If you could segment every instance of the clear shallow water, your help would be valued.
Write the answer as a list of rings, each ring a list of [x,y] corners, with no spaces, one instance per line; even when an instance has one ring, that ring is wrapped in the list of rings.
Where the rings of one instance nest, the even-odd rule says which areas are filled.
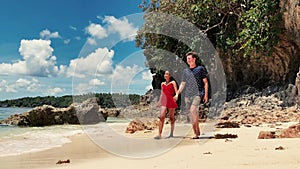
[[[34,152],[61,146],[66,143],[70,142],[69,137],[76,134],[83,133],[83,131],[80,125],[62,125],[42,127],[18,127],[14,126],[0,125],[0,157],[13,155],[17,155],[25,153]],[[30,108],[0,108],[0,119],[4,119],[11,115],[15,114],[19,114],[30,110]]]
[[[0,107],[0,120],[4,119],[10,116],[11,115],[16,114],[20,114],[30,110],[32,108],[4,108]]]

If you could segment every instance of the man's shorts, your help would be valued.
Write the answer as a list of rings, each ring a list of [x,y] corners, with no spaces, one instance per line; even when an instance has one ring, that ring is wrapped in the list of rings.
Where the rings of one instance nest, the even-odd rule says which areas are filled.
[[[199,107],[201,102],[202,102],[202,98],[199,96],[194,96],[190,97],[185,97],[185,105],[188,110],[191,106],[192,105],[197,106],[195,107]]]

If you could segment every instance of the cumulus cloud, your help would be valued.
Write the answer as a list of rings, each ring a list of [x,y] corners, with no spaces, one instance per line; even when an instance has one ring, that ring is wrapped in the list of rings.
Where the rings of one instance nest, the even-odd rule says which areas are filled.
[[[27,78],[18,78],[18,79],[10,81],[2,80],[0,82],[0,92],[13,93],[36,93],[48,95],[56,95],[65,92],[65,89],[63,89],[59,87],[52,87],[43,85],[38,79],[34,78],[29,79]]]
[[[136,75],[140,73],[143,69],[143,68],[136,65],[131,66],[127,66],[117,65],[113,72],[111,84],[111,91],[114,93],[128,93],[128,91],[131,85],[136,83],[134,79]]]
[[[87,27],[85,29],[86,33],[87,33],[93,37],[95,38],[102,39],[108,36],[108,34],[105,28],[104,28],[99,24],[92,23]]]
[[[60,36],[58,32],[51,32],[47,29],[46,29],[40,32],[40,38],[43,39],[48,39],[46,40],[50,39],[55,38],[60,38]]]
[[[105,85],[105,82],[101,81],[98,79],[93,79],[89,81],[90,86],[91,85],[98,86]]]
[[[5,80],[1,80],[0,83],[0,92],[7,92],[8,86],[7,85],[7,81]]]
[[[75,93],[80,94],[92,92],[97,89],[94,88],[101,86],[105,86],[106,84],[103,80],[105,79],[98,80],[100,79],[92,79],[86,82],[87,83],[81,82],[77,84],[73,85]]]
[[[43,94],[48,95],[56,95],[64,92],[65,90],[61,88],[57,87],[53,88],[50,88],[43,93]]]
[[[9,93],[14,93],[22,91],[33,92],[39,91],[42,87],[42,86],[38,80],[34,78],[30,80],[30,79],[19,78],[19,79],[15,81],[10,83],[5,80],[2,80],[0,83],[0,91],[6,92]]]
[[[145,80],[152,80],[152,75],[149,69],[148,71],[144,72],[142,72],[142,79]]]
[[[53,49],[50,45],[52,41],[48,40],[44,40],[38,39],[40,40],[33,39],[35,40],[21,40],[19,51],[20,54],[23,58],[23,60],[18,60],[13,63],[1,63],[0,66],[0,73],[3,74],[15,74],[24,75],[37,76],[50,77],[54,77],[62,73],[60,69],[64,68],[64,66],[60,66],[60,68],[56,65],[56,57],[52,55]]]
[[[127,85],[133,83],[134,83],[133,79],[139,72],[143,70],[143,68],[136,65],[131,66],[133,67],[128,66],[124,67],[121,65],[117,65],[113,72],[112,78],[113,82],[111,82],[115,85]]]
[[[91,37],[87,38],[87,40],[88,44],[93,45],[97,45],[96,39]]]
[[[120,36],[122,40],[134,40],[136,33],[137,35],[138,28],[136,27],[131,23],[129,23],[128,19],[124,17],[123,19],[117,19],[113,16],[106,16],[103,21],[108,24],[108,31],[111,33],[119,33]]]
[[[42,86],[38,80],[34,78],[30,80],[21,78],[17,80],[13,86],[16,88],[14,89],[18,89],[17,90],[22,88],[25,89],[27,90],[25,91],[33,92],[37,91],[42,88],[40,87]]]
[[[86,33],[90,35],[91,36],[87,38],[89,44],[93,45],[97,45],[96,41],[98,40],[96,39],[103,39],[107,37],[111,34],[115,34],[115,33],[119,34],[121,40],[127,40],[131,41],[134,40],[138,30],[138,27],[136,27],[131,23],[129,22],[127,18],[117,19],[113,16],[106,16],[103,18],[103,23],[107,25],[104,27],[99,24],[93,23],[92,23],[87,27],[85,29]]]
[[[114,51],[113,50],[109,50],[106,48],[98,48],[92,53],[85,57],[75,59],[70,61],[70,64],[67,71],[67,77],[71,77],[84,78],[91,76],[93,77],[96,76],[106,75],[111,73],[113,69],[113,63],[112,59],[114,55]]]

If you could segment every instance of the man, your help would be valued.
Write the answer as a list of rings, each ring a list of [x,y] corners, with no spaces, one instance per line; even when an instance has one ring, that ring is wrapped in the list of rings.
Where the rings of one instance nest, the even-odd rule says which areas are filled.
[[[193,130],[194,131],[194,135],[193,139],[199,139],[200,134],[199,123],[199,114],[198,114],[200,103],[207,103],[208,101],[208,86],[207,73],[206,69],[202,66],[197,65],[197,61],[198,55],[194,52],[190,52],[186,54],[187,63],[190,67],[185,69],[184,70],[182,78],[182,82],[180,84],[179,88],[174,97],[175,100],[177,100],[179,95],[183,90],[185,87],[184,98],[185,104],[187,109],[189,109],[190,116]]]

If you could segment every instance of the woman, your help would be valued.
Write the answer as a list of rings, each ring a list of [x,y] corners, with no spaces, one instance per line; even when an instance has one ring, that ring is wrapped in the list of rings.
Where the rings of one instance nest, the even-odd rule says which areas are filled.
[[[160,115],[159,128],[158,135],[154,138],[157,139],[161,139],[162,137],[162,133],[164,122],[166,115],[167,109],[169,113],[169,117],[171,125],[171,129],[169,137],[173,137],[174,126],[175,124],[175,119],[174,115],[175,113],[175,109],[178,107],[176,102],[173,97],[174,97],[174,95],[177,91],[177,85],[175,81],[171,75],[169,71],[165,71],[164,76],[165,80],[166,81],[161,83],[161,89],[162,89],[160,97],[157,105],[161,107],[160,111]]]

